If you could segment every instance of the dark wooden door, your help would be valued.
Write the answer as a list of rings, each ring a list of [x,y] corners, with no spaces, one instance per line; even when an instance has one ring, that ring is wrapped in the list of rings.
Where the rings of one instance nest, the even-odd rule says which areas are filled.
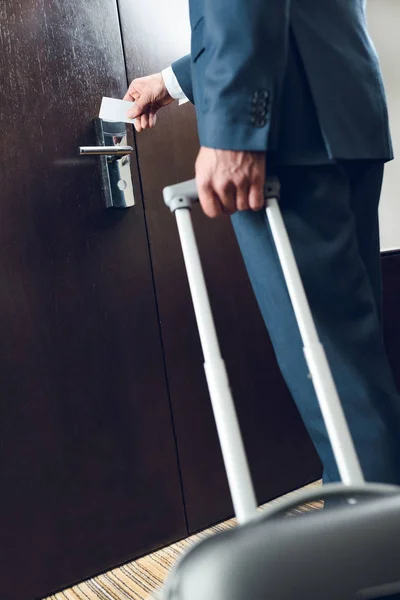
[[[166,360],[168,380],[177,440],[189,530],[194,531],[233,514],[203,371],[201,351],[174,219],[163,206],[160,199],[163,186],[193,177],[194,163],[198,147],[194,108],[188,104],[179,107],[175,104],[162,111],[155,129],[146,131],[137,136],[138,152]],[[195,225],[223,353],[227,365],[260,502],[266,501],[319,477],[321,466],[289,393],[281,377],[270,342],[253,295],[229,220],[210,221],[194,210]],[[119,0],[123,39],[129,79],[160,70],[187,52],[190,46],[187,0],[146,0],[146,15],[141,0]]]
[[[103,95],[122,97],[127,86],[116,0],[2,0],[0,11],[0,126],[0,478],[1,598],[9,600],[31,600],[105,570],[185,535],[186,528],[149,252],[145,218],[136,163],[132,166],[137,206],[125,211],[103,210],[97,159],[82,159],[77,156],[78,145],[96,144],[92,123]]]

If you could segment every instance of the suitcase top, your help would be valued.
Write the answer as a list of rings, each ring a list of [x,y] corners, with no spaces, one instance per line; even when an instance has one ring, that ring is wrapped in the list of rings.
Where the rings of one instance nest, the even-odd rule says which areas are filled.
[[[387,598],[400,599],[400,536],[395,533],[400,531],[400,495],[391,495],[387,497],[310,513],[303,517],[287,518],[280,516],[260,520],[206,539],[191,549],[183,558],[172,574],[162,600],[277,600],[362,600]]]

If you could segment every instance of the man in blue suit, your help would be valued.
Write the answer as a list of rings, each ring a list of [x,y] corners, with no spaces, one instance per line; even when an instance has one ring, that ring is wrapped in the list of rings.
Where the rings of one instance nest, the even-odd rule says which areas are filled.
[[[196,175],[202,208],[209,217],[230,214],[246,266],[282,372],[323,463],[325,481],[338,481],[339,475],[303,355],[302,346],[278,260],[262,208],[265,173],[278,174],[282,186],[281,208],[321,339],[326,351],[367,481],[400,483],[400,402],[384,348],[381,324],[381,286],[378,211],[384,163],[392,158],[386,103],[377,57],[366,28],[364,0],[190,0],[190,16],[192,32],[191,54],[172,64],[172,70],[133,81],[125,98],[137,101],[132,113],[138,131],[155,124],[156,111],[176,97],[185,96],[195,103],[201,147],[196,164]]]

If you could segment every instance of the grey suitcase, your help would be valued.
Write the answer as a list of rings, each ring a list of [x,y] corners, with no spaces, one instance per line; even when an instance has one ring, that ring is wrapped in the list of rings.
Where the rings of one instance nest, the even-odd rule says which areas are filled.
[[[204,358],[204,367],[238,526],[197,543],[178,561],[158,596],[164,600],[312,600],[400,599],[400,487],[365,482],[323,347],[320,343],[279,207],[280,186],[278,178],[268,178],[265,188],[266,212],[302,339],[306,359],[332,445],[342,482],[328,485],[284,499],[259,512],[226,371],[220,351],[191,219],[191,208],[198,198],[194,180],[164,188],[164,201],[176,217]],[[338,499],[347,500],[333,509],[316,511],[305,518],[283,518],[292,508],[318,499]]]

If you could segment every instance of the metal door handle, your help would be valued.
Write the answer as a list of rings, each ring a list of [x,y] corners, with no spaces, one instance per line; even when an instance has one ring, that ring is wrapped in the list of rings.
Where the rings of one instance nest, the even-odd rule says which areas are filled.
[[[108,122],[101,119],[94,119],[97,146],[79,146],[79,156],[98,156],[100,160],[103,194],[104,192],[104,201],[107,208],[127,208],[135,204],[134,194],[131,176],[130,161],[130,155],[134,152],[134,148],[126,144],[127,140],[127,133],[125,123],[115,122]]]
[[[88,155],[111,156],[125,156],[133,153],[133,147],[129,146],[80,146],[79,149],[79,155]]]

